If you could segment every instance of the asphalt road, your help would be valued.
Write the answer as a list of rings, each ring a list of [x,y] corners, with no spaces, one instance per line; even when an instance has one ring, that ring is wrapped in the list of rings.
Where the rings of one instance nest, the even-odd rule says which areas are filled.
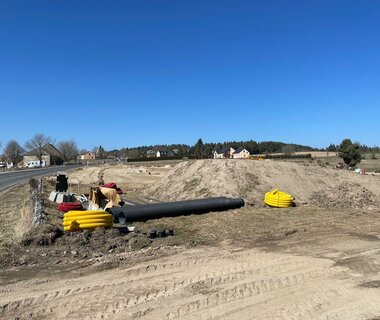
[[[73,165],[69,166],[64,166],[52,167],[37,169],[27,169],[19,171],[11,172],[0,173],[0,192],[8,188],[23,182],[27,181],[31,178],[43,177],[41,176],[56,174],[57,171],[66,171],[74,169],[83,166],[81,165]]]

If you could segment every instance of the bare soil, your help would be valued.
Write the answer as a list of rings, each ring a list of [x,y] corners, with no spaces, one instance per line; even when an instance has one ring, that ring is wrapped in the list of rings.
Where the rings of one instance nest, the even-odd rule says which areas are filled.
[[[86,168],[72,175],[81,180],[81,187],[85,191],[91,183],[95,185],[100,172],[126,189],[125,198],[149,201],[148,197],[162,200],[225,195],[247,197],[252,204],[238,210],[148,221],[134,224],[137,232],[129,233],[124,226],[115,225],[113,229],[98,229],[94,232],[62,233],[61,215],[52,203],[46,201],[48,224],[13,237],[2,249],[0,260],[0,319],[11,319],[375,319],[380,317],[380,236],[379,181],[373,178],[311,165],[307,166],[289,163],[272,164],[253,161],[190,161],[164,168],[141,167],[136,172],[125,166]],[[284,189],[302,200],[297,207],[285,209],[261,207],[262,191],[274,186]],[[174,228],[175,236],[151,240],[145,234],[152,228]],[[28,195],[28,186],[10,190],[2,200],[11,203]],[[12,217],[4,208],[0,217],[8,225],[1,230],[15,230]],[[349,202],[337,200],[353,190],[362,196]],[[310,202],[317,193],[322,191],[326,194],[315,203]],[[47,182],[45,192],[45,198],[53,186]],[[289,181],[281,174],[285,171],[292,177]],[[194,187],[191,176],[198,179]],[[219,192],[213,190],[209,184],[218,188]],[[343,190],[341,194],[335,195],[336,191]],[[145,190],[145,197],[140,195]]]

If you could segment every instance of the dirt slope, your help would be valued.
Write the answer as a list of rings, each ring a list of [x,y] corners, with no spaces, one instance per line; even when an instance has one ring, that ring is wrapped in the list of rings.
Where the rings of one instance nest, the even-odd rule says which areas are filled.
[[[3,248],[8,247],[13,244],[26,232],[30,229],[30,224],[32,220],[32,210],[29,198],[30,196],[29,185],[25,184],[20,186],[14,187],[0,194],[0,253]]]
[[[199,160],[179,163],[172,169],[163,178],[148,189],[147,194],[152,197],[160,200],[169,201],[215,196],[243,197],[247,203],[259,206],[263,205],[264,193],[274,188],[278,188],[293,195],[296,199],[298,204],[309,204],[324,207],[337,207],[370,208],[379,203],[380,191],[380,179],[376,176],[365,176],[346,171],[329,168],[324,168],[317,165],[275,161],[214,160]]]

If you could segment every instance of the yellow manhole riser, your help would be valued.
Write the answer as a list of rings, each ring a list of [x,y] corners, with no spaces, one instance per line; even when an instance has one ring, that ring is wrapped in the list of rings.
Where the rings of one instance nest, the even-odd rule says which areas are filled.
[[[275,189],[271,191],[266,193],[265,196],[264,203],[272,207],[276,207],[281,208],[291,207],[293,204],[294,198],[290,195],[277,189]]]
[[[113,223],[113,216],[107,212],[102,210],[91,210],[87,211],[70,211],[64,215],[63,221],[64,231],[79,231],[83,229],[87,229],[92,230],[98,227],[112,227]]]

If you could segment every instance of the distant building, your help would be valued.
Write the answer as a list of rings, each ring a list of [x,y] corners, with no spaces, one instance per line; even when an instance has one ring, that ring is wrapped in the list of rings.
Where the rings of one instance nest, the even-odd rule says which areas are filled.
[[[168,151],[164,150],[158,150],[156,153],[156,157],[170,157],[174,156],[174,155],[173,151],[169,150]]]
[[[97,159],[102,159],[106,158],[106,154],[104,148],[100,145],[97,149],[95,153],[96,160]]]
[[[94,160],[96,158],[95,153],[91,152],[85,152],[87,153],[80,154],[78,157],[79,160]]]
[[[44,161],[46,166],[55,165],[60,165],[64,162],[64,158],[62,154],[54,145],[50,144],[46,144],[42,149],[42,161]],[[23,166],[27,166],[25,165],[30,161],[39,161],[38,156],[39,152],[38,148],[30,151],[23,155],[23,161],[22,159]]]
[[[250,153],[247,149],[240,147],[232,154],[232,157],[235,159],[246,159],[250,157]]]
[[[218,149],[213,152],[214,159],[225,159],[232,158],[234,153],[235,153],[235,149],[231,148],[221,147],[223,148]]]
[[[156,152],[153,150],[148,150],[146,154],[146,156],[150,158],[151,157],[156,157]]]
[[[227,151],[227,149],[225,148],[219,148],[221,149],[214,150],[213,155],[214,159],[220,159],[225,158],[225,154]]]

